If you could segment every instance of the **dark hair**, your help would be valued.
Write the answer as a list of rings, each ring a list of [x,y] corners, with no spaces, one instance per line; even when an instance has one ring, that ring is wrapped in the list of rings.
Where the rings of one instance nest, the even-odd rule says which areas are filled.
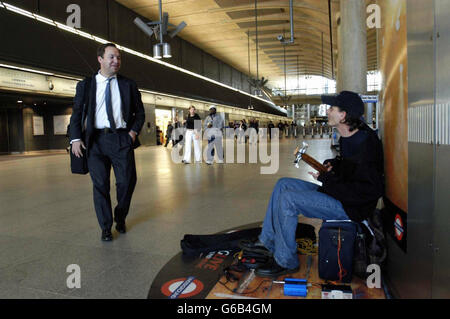
[[[355,130],[356,129],[362,129],[364,126],[364,121],[359,118],[352,117],[348,112],[346,112],[346,116],[344,120],[344,124],[347,124],[349,127],[349,131],[351,132]],[[338,106],[340,112],[345,111]]]
[[[103,59],[105,51],[107,47],[112,47],[117,48],[117,46],[113,43],[107,43],[100,45],[97,50],[97,55],[98,57],[102,57]]]

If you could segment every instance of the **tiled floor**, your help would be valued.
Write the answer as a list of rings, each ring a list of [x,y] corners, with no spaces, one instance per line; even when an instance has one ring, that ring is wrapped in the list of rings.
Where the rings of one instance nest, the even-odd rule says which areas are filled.
[[[91,182],[89,176],[70,175],[68,154],[61,154],[33,157],[2,157],[0,164],[0,298],[146,298],[151,283],[164,264],[180,250],[180,241],[185,234],[208,234],[263,220],[267,203],[273,187],[279,178],[287,176],[313,181],[307,172],[312,170],[302,163],[300,169],[294,168],[292,152],[302,139],[282,139],[279,148],[279,169],[276,174],[262,175],[259,168],[270,164],[229,164],[208,166],[204,163],[186,165],[173,163],[171,159],[171,149],[162,147],[142,147],[136,151],[138,179],[127,224],[129,232],[121,236],[113,229],[114,242],[106,243],[100,241],[100,232],[93,206]],[[307,141],[310,145],[308,153],[321,161],[333,157],[329,139]],[[66,272],[67,265],[78,264],[81,270],[81,289],[68,289],[66,282],[70,273]],[[112,195],[116,191],[112,185]]]

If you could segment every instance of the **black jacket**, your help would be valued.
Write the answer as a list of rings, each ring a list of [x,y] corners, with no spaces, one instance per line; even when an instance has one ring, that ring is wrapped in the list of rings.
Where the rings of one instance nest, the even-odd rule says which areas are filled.
[[[375,209],[379,198],[383,196],[384,192],[384,164],[382,144],[375,132],[368,127],[362,129],[366,137],[358,153],[349,158],[343,158],[339,156],[334,159],[325,161],[324,164],[328,162],[334,167],[331,172],[319,174],[318,180],[324,184],[318,190],[333,197],[341,202],[347,214],[353,221],[360,222],[368,217]],[[340,140],[341,148],[342,150],[342,140]]]
[[[96,82],[95,78],[96,74],[85,79],[77,84],[70,124],[70,140],[81,139],[85,142],[87,150],[89,151],[93,134],[95,129],[96,92]],[[122,113],[124,120],[127,124],[127,129],[132,130],[139,134],[145,121],[145,112],[141,98],[141,95],[134,81],[117,74],[117,79],[122,102]],[[133,147],[136,148],[141,145],[137,136]]]

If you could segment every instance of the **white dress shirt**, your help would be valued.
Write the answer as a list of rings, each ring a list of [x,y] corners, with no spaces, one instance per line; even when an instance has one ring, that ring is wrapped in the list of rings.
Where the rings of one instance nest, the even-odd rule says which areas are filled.
[[[95,122],[94,126],[98,129],[102,129],[107,127],[110,128],[110,124],[108,118],[106,110],[105,95],[106,86],[109,78],[104,77],[100,72],[95,76],[96,84],[96,101]],[[116,129],[122,128],[126,128],[126,122],[124,121],[121,109],[122,104],[120,92],[116,75],[113,76],[110,84],[113,115],[115,121]],[[75,139],[70,141],[70,144],[77,141],[80,141],[80,139]]]
[[[96,96],[95,126],[96,129],[110,128],[110,125],[106,109],[105,96],[105,90],[107,85],[108,79],[99,72],[95,77],[97,85]],[[110,84],[111,92],[111,96],[113,115],[115,123],[117,129],[122,128],[126,128],[126,123],[123,118],[121,107],[122,107],[122,104],[117,77],[116,75],[112,77]]]

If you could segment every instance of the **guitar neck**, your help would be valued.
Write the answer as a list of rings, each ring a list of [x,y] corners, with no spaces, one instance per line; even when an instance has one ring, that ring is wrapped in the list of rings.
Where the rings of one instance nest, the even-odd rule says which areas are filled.
[[[315,169],[321,173],[323,173],[327,172],[327,168],[319,162],[312,157],[307,154],[302,154],[302,160]]]

